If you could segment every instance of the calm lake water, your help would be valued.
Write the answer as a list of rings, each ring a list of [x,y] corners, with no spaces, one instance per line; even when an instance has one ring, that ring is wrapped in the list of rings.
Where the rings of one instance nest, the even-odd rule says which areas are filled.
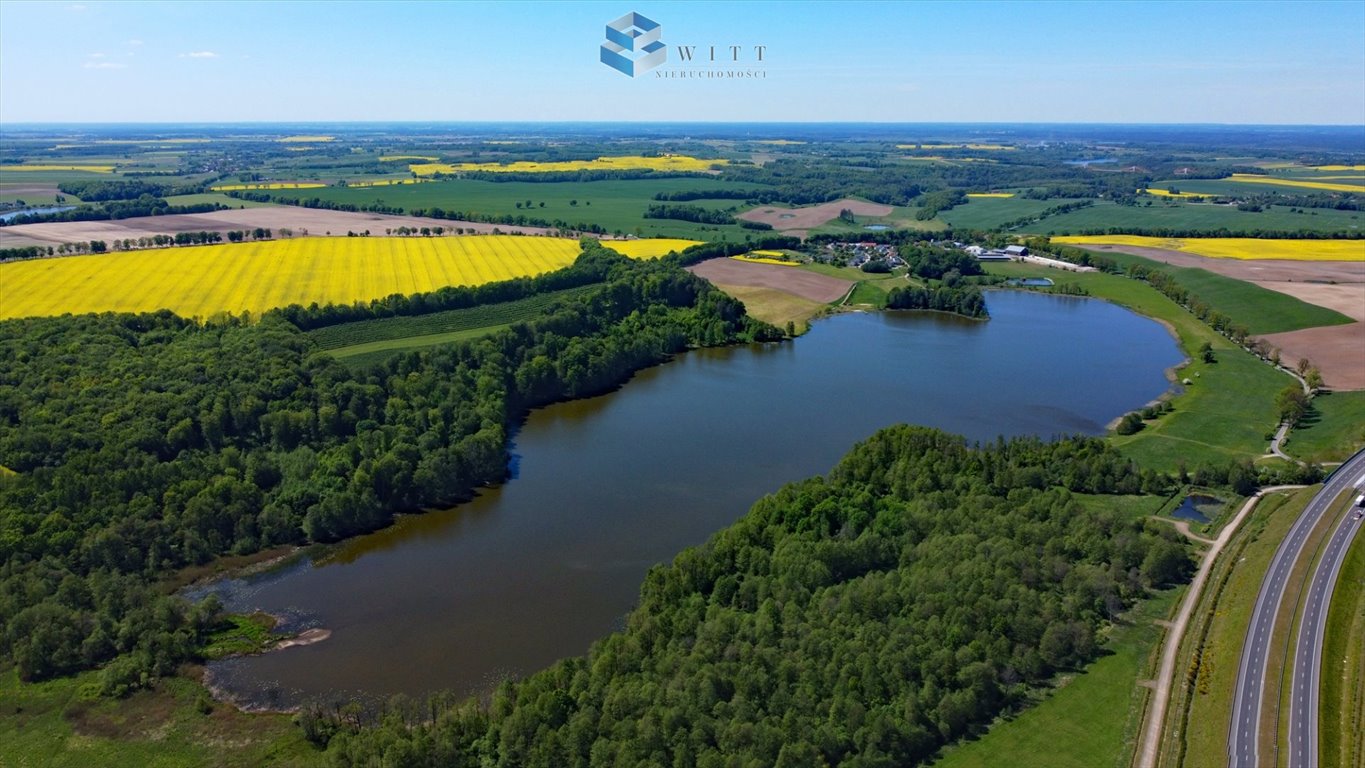
[[[239,701],[260,706],[287,706],[308,698],[422,693],[441,688],[482,694],[504,676],[528,674],[560,658],[584,653],[592,642],[618,627],[635,602],[644,572],[740,517],[756,499],[790,481],[827,472],[857,441],[894,422],[924,423],[980,440],[1023,434],[1100,433],[1108,421],[1155,398],[1169,387],[1163,371],[1182,359],[1173,340],[1159,324],[1102,301],[991,291],[991,322],[972,322],[945,315],[888,313],[845,314],[821,321],[796,342],[692,352],[638,375],[616,393],[534,411],[515,437],[515,479],[456,509],[404,518],[389,529],[336,546],[318,563],[305,560],[262,576],[214,585],[231,610],[259,609],[286,616],[290,626],[330,628],[331,638],[317,644],[211,664],[212,681]]]

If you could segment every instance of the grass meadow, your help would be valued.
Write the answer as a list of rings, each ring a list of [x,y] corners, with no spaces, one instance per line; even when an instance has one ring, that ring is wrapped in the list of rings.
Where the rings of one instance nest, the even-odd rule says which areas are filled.
[[[445,311],[415,316],[401,316],[339,324],[318,329],[307,333],[318,346],[340,359],[358,358],[350,362],[363,363],[379,359],[396,352],[472,338],[494,332],[515,322],[528,320],[541,315],[556,304],[592,290],[592,285],[534,296],[519,300]]]
[[[1365,446],[1365,391],[1347,392],[1322,392],[1313,398],[1308,415],[1291,431],[1285,446],[1286,452],[1298,459],[1312,462],[1341,461]]]
[[[298,767],[325,765],[322,754],[309,744],[288,715],[239,713],[233,706],[211,702],[200,684],[182,677],[165,678],[153,687],[120,700],[97,697],[89,689],[98,689],[99,671],[38,683],[21,683],[13,667],[0,671],[0,701],[4,702],[4,717],[0,717],[0,765],[17,768],[89,768],[168,768],[193,765],[209,765],[231,768],[264,765]]]

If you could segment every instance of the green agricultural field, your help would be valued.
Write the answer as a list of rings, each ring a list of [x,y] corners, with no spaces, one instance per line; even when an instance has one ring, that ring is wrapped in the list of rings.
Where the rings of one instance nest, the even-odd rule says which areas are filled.
[[[306,741],[288,715],[242,713],[225,704],[213,703],[200,685],[182,677],[163,679],[152,690],[140,691],[118,701],[89,693],[98,687],[99,671],[38,683],[20,683],[13,667],[0,671],[0,699],[5,705],[0,721],[0,766],[62,768],[123,768],[167,768],[192,765],[235,766],[319,766],[325,764],[322,754]]]
[[[1365,391],[1348,392],[1322,392],[1313,398],[1309,413],[1291,432],[1285,447],[1286,452],[1299,459],[1313,462],[1342,461],[1365,446]]]
[[[1203,269],[1165,267],[1167,271],[1192,293],[1236,322],[1247,327],[1251,333],[1261,335],[1321,326],[1347,324],[1354,322],[1342,314],[1254,284],[1220,275]]]
[[[1172,329],[1190,360],[1177,374],[1193,382],[1172,400],[1175,409],[1131,436],[1111,436],[1111,440],[1124,453],[1145,466],[1161,471],[1174,471],[1182,462],[1192,471],[1198,464],[1222,464],[1234,459],[1253,459],[1264,454],[1279,418],[1273,402],[1276,393],[1294,380],[1239,348],[1144,282],[1101,273],[1071,273],[1030,264],[987,264],[987,273],[1009,277],[1050,277],[1059,284],[1076,284],[1096,297],[1106,299],[1163,322]],[[1213,346],[1216,363],[1197,361],[1195,353],[1205,340]]]
[[[1137,683],[1151,674],[1149,660],[1163,633],[1155,622],[1167,618],[1185,589],[1166,590],[1139,604],[1113,627],[1105,647],[1108,653],[1079,674],[1064,680],[1044,700],[1012,717],[997,722],[980,738],[949,749],[933,764],[934,768],[1127,768],[1135,747],[1147,690]]]
[[[503,328],[515,322],[529,320],[546,313],[549,308],[591,290],[594,286],[585,286],[530,297],[515,301],[471,307],[415,316],[402,316],[346,323],[317,329],[308,334],[318,346],[350,364],[363,364],[380,360],[396,352],[479,337]]]
[[[208,203],[217,203],[233,208],[247,208],[266,207],[274,204],[256,202],[234,198],[222,193],[211,193],[205,193],[169,196],[165,198],[170,205],[181,206]]]
[[[1305,231],[1318,233],[1339,232],[1357,232],[1365,229],[1365,212],[1328,209],[1304,209],[1304,213],[1290,213],[1288,207],[1276,206],[1259,213],[1239,211],[1233,206],[1207,203],[1165,202],[1152,197],[1151,206],[1144,204],[1128,206],[1100,200],[1090,207],[1048,218],[1023,229],[1031,234],[1075,234],[1090,230],[1167,228],[1185,230],[1213,231],[1224,228],[1233,231]],[[968,207],[980,201],[975,199]]]
[[[704,225],[683,221],[642,218],[656,193],[727,188],[756,189],[755,185],[737,184],[710,178],[678,178],[576,182],[496,182],[458,179],[420,184],[362,188],[331,187],[318,189],[270,191],[278,199],[317,199],[359,205],[383,204],[409,210],[431,208],[495,215],[521,215],[553,221],[596,223],[611,232],[638,233],[645,237],[686,237],[705,240],[721,239],[716,233],[724,233],[735,240],[753,232],[734,225]],[[744,200],[699,200],[680,203],[711,209],[744,208]]]
[[[1126,268],[1134,264],[1161,269],[1176,278],[1179,283],[1204,302],[1231,318],[1234,322],[1246,326],[1252,334],[1267,334],[1328,325],[1349,324],[1351,319],[1335,311],[1247,282],[1197,268],[1176,267],[1140,256],[1114,251],[1090,251]]]
[[[990,230],[999,228],[1006,223],[1028,216],[1034,216],[1049,208],[1079,201],[1075,199],[1062,199],[1036,200],[1018,197],[1011,198],[969,198],[969,202],[940,213],[939,217],[955,229],[978,230]]]
[[[34,206],[48,206],[56,204],[56,195],[62,195],[65,199],[65,204],[77,204],[81,201],[72,195],[65,195],[58,190],[55,184],[41,184],[35,185],[6,181],[0,184],[0,203],[14,203],[21,200],[27,205]]]

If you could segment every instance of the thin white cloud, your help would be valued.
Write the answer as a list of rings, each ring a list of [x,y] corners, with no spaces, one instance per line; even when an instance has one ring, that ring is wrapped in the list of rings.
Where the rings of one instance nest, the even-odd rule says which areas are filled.
[[[217,53],[210,51],[196,51],[194,52],[180,54],[179,58],[213,59],[218,57]]]
[[[139,47],[143,45],[145,41],[138,39],[129,39],[126,44],[131,47]]]
[[[87,55],[87,58],[96,59],[105,58],[106,54],[102,52],[95,52]]]
[[[102,69],[106,70],[121,69],[126,67],[124,63],[105,61],[89,61],[84,64],[84,68],[89,69]]]

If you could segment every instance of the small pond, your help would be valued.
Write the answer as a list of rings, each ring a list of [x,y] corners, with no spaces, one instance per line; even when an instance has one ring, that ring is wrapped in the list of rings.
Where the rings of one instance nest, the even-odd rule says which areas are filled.
[[[1171,513],[1173,517],[1201,523],[1207,523],[1218,514],[1224,502],[1220,499],[1202,494],[1191,494],[1185,498],[1179,506]]]

